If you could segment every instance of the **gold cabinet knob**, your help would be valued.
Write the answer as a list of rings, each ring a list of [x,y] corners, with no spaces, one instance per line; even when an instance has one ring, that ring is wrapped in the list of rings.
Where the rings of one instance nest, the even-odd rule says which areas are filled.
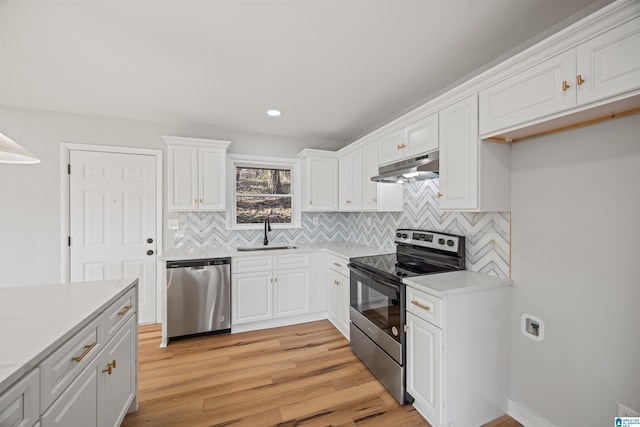
[[[107,368],[103,370],[102,369],[102,373],[106,373],[109,375],[113,374],[112,373],[112,370],[116,368],[116,360],[114,359],[113,358],[112,362],[107,364]]]
[[[444,195],[440,192],[437,192],[437,198],[442,198],[443,196]]]
[[[346,200],[346,204],[350,204],[353,202],[350,200]]]
[[[570,87],[570,86],[565,79],[564,81],[563,79],[562,85],[562,89],[563,91],[567,91]]]
[[[579,75],[578,73],[577,80],[577,85],[582,85],[585,81],[580,73]]]

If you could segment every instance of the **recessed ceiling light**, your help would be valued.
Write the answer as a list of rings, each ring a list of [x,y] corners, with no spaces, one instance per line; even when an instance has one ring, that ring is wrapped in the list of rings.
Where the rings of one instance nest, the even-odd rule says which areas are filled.
[[[274,109],[270,109],[266,111],[269,116],[276,117],[280,116],[282,114],[281,111]]]

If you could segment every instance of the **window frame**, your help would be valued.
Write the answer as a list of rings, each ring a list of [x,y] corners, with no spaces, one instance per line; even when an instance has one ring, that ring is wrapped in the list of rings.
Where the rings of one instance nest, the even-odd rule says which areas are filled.
[[[260,168],[265,169],[287,169],[291,170],[291,205],[292,209],[291,218],[291,223],[287,224],[279,223],[271,223],[271,229],[286,229],[301,228],[301,173],[300,160],[291,158],[269,157],[235,154],[227,154],[227,203],[226,228],[229,230],[252,230],[263,229],[263,223],[255,224],[237,224],[236,185],[236,167]]]

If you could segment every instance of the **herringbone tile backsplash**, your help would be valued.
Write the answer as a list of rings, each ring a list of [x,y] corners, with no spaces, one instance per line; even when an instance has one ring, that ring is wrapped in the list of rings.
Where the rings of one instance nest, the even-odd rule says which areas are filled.
[[[510,213],[475,213],[447,212],[439,210],[436,197],[439,179],[404,184],[404,212],[322,213],[302,212],[302,229],[275,229],[269,233],[270,243],[276,244],[324,242],[331,241],[350,241],[372,246],[379,246],[394,251],[394,231],[398,228],[412,228],[439,231],[466,236],[466,268],[471,270],[484,272],[502,277],[510,277]],[[259,230],[226,230],[226,212],[180,212],[178,216],[180,228],[175,235],[175,247],[190,248],[220,246],[246,246],[262,244],[263,232]],[[318,225],[313,225],[313,217],[318,218]]]

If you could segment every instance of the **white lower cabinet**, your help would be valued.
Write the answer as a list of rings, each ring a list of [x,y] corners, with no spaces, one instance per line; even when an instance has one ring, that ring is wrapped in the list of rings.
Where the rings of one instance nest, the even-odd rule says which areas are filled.
[[[264,323],[277,319],[285,319],[289,317],[304,315],[310,313],[310,287],[309,254],[296,254],[294,255],[284,255],[234,258],[232,262],[232,329],[239,330],[251,330],[246,328],[238,329],[233,326],[254,324],[258,329],[277,325],[273,323]]]
[[[84,325],[80,330],[37,363],[37,367],[0,395],[0,427],[30,427],[35,425],[43,427],[118,427],[128,411],[137,409],[136,397],[137,391],[137,287],[128,291],[103,311],[85,320]]]
[[[328,318],[339,331],[348,339],[350,338],[350,315],[349,311],[350,301],[350,290],[349,271],[347,267],[348,260],[334,256],[330,256],[329,287],[329,303]]]
[[[509,287],[498,287],[464,293],[452,294],[441,297],[431,294],[423,287],[418,288],[408,284],[406,292],[407,315],[406,319],[407,347],[406,383],[408,393],[415,399],[412,406],[434,427],[465,426],[480,426],[506,414],[509,394],[509,312],[510,308]]]
[[[39,368],[35,368],[7,390],[0,395],[0,426],[23,427],[30,427],[36,422],[39,416],[40,403],[39,398]]]

